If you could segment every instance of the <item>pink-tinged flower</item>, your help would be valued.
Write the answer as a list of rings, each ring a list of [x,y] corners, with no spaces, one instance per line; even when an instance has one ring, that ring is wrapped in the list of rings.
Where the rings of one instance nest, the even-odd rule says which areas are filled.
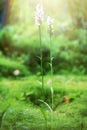
[[[35,24],[39,26],[41,25],[44,19],[44,13],[43,6],[39,4],[36,6],[35,19]]]
[[[49,26],[53,26],[54,20],[54,19],[49,16],[47,18],[47,25]]]
[[[53,28],[54,19],[49,16],[47,18],[47,24],[49,28],[49,31],[50,35],[53,34],[53,33],[54,29],[53,31],[54,26]]]

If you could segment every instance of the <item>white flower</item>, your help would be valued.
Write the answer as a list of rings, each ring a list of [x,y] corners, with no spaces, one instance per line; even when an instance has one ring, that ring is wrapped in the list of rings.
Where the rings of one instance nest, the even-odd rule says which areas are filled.
[[[20,74],[20,71],[18,70],[14,70],[13,73],[16,77],[17,76]]]
[[[53,31],[54,26],[53,28],[54,19],[49,16],[47,18],[47,24],[49,28],[49,32],[51,36],[52,35],[54,30]]]
[[[54,19],[49,16],[47,18],[47,25],[49,26],[53,26]]]
[[[43,5],[42,7],[39,3],[36,7],[35,18],[35,24],[39,26],[40,26],[44,19],[44,14]]]

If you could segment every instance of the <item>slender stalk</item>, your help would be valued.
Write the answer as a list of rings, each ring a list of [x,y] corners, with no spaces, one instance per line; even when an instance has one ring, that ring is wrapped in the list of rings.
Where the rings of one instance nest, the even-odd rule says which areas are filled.
[[[51,100],[52,98],[51,105],[52,110],[51,113],[51,130],[53,130],[53,65],[52,61],[53,61],[52,53],[52,49],[51,45],[52,47],[51,42],[51,28],[50,31],[50,65],[51,77]]]
[[[41,37],[42,39],[41,32],[41,24],[39,27],[39,32],[40,44],[40,54],[41,66],[41,80],[42,92],[43,92],[44,87],[44,83],[43,70],[43,60],[42,47],[42,41]]]
[[[51,43],[52,39],[50,38],[52,38],[53,30],[53,19],[49,16],[48,15],[47,22],[49,28],[48,32],[49,30],[50,43],[49,47],[50,45],[50,54],[49,59],[50,57],[50,63],[48,64],[50,64],[51,78],[51,109],[52,107],[51,116],[51,130],[53,130],[53,62],[52,64],[53,60],[52,53],[52,49],[51,45],[52,47]]]
[[[52,53],[52,49],[51,45],[52,47],[51,43],[52,39],[51,41],[51,32],[50,34],[50,67],[51,71],[50,69],[51,73],[51,87],[53,90],[53,62],[52,64],[53,61]],[[52,100],[52,111],[53,109],[53,92],[51,92],[52,98],[51,96]]]

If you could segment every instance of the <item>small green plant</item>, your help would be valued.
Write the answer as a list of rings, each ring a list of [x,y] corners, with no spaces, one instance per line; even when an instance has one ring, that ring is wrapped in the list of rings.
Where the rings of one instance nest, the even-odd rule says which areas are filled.
[[[2,124],[4,115],[5,115],[10,105],[8,105],[5,110],[4,110],[0,116],[0,128],[2,128]]]
[[[51,130],[53,130],[53,88],[51,86],[51,97],[52,99],[51,106],[46,102],[42,100],[38,100],[41,102],[50,110],[51,114]],[[47,117],[45,113],[41,108],[40,110],[45,120],[46,126],[46,130],[47,128]]]

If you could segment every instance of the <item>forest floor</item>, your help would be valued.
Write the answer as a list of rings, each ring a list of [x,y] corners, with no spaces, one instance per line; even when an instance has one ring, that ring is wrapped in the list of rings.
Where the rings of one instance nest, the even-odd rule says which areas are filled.
[[[62,75],[55,75],[53,78],[53,92],[52,94],[51,87],[51,80],[49,75],[45,76],[44,77],[44,89],[42,93],[41,84],[41,78],[38,76],[32,76],[24,78],[11,79],[11,78],[5,79],[7,78],[1,78],[0,81],[0,130],[87,130],[87,76],[83,76],[67,75],[66,76]],[[53,97],[53,109],[52,107],[52,95]]]

